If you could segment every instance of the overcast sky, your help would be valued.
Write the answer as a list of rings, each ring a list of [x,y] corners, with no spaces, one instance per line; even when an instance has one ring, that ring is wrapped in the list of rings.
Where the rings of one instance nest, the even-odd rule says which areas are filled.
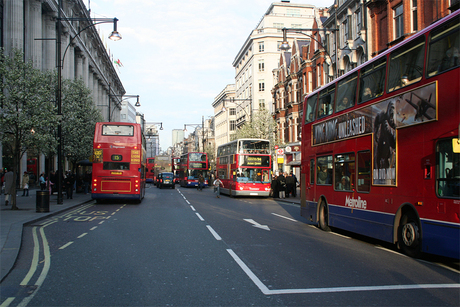
[[[165,151],[171,145],[173,129],[183,129],[184,124],[201,124],[202,116],[209,117],[213,116],[212,101],[227,85],[234,83],[235,71],[232,65],[235,56],[273,1],[266,0],[90,0],[83,1],[90,8],[92,17],[118,17],[118,30],[124,39],[117,42],[105,40],[114,60],[120,60],[123,66],[118,69],[119,75],[127,94],[140,95],[141,107],[137,110],[144,114],[146,122],[162,122],[164,130],[160,131],[160,148]],[[335,0],[291,0],[291,3],[313,4],[318,7],[327,7],[333,4]],[[100,32],[107,38],[112,30],[111,24],[100,25]]]

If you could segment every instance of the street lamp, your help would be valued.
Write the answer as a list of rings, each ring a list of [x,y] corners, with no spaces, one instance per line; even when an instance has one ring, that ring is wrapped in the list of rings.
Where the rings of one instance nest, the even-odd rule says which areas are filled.
[[[226,99],[222,100],[223,104],[222,110],[226,113],[227,109],[225,106],[225,102],[227,101],[235,104],[242,109],[248,118],[250,123],[252,119],[251,115],[248,114],[245,108],[244,108],[240,105],[245,101],[249,101],[250,103],[250,110],[252,110],[252,98],[241,99],[229,98],[231,99]],[[234,101],[241,101],[241,103],[237,103]]]
[[[57,150],[58,158],[58,175],[57,180],[61,180],[63,176],[62,167],[62,127],[61,123],[62,117],[62,71],[65,54],[65,52],[61,59],[61,49],[62,21],[85,21],[90,22],[90,25],[80,30],[71,40],[66,48],[66,51],[75,37],[79,36],[80,33],[91,27],[93,27],[98,24],[107,23],[114,23],[114,29],[109,38],[116,41],[121,39],[121,35],[117,32],[117,18],[109,19],[111,18],[95,18],[91,19],[85,18],[72,18],[62,17],[62,0],[58,0],[58,16],[56,20],[57,25],[56,40],[56,64],[58,76],[57,93],[57,101],[58,111],[57,109],[59,119],[57,132],[58,138],[58,146]],[[57,204],[63,204],[62,183],[58,184],[58,193]]]
[[[187,131],[186,126],[195,126],[195,128],[200,127],[201,125],[202,135],[202,143],[203,153],[204,151],[205,144],[204,135],[204,116],[202,116],[202,124],[184,124],[184,132],[186,132]]]
[[[322,44],[322,43],[317,40],[312,36],[308,34],[301,32],[302,31],[328,31],[335,32],[339,30],[340,29],[334,28],[330,29],[326,28],[321,28],[323,29],[317,28],[284,28],[282,29],[283,33],[283,39],[282,43],[279,48],[284,51],[286,51],[290,49],[291,48],[287,40],[287,32],[290,32],[307,36],[315,41],[323,48],[325,53],[326,53],[330,60],[332,65],[333,61],[332,58],[326,49]],[[336,60],[336,66],[336,68],[334,72],[333,70],[334,75],[334,79],[337,78],[338,74],[338,64]],[[335,44],[336,48],[335,52],[336,56],[337,60],[337,43]]]
[[[115,109],[111,111],[111,102],[110,97],[125,97],[117,104],[119,105],[124,101],[131,98],[135,98],[137,99],[135,105],[133,106],[138,107],[140,107],[141,106],[139,100],[139,95],[131,95],[127,94],[121,95],[110,95],[109,93],[109,102],[108,106],[109,110],[109,115],[108,119],[109,123],[111,120],[111,116],[112,114]],[[121,109],[121,106],[119,106],[119,109]]]

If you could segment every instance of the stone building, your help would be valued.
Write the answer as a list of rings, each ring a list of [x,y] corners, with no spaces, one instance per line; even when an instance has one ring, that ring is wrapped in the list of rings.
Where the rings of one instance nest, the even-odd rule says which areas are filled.
[[[112,61],[96,28],[92,24],[89,11],[82,0],[62,0],[61,21],[62,78],[82,78],[86,86],[92,91],[93,101],[107,121],[120,121],[121,101],[125,91],[121,81],[116,72]],[[59,66],[56,60],[57,46],[57,31],[59,0],[9,0],[0,2],[1,34],[0,44],[8,55],[13,49],[23,50],[26,61],[33,61],[34,67],[43,70],[53,70]],[[39,157],[38,173],[45,170],[45,162],[43,157]],[[21,163],[21,172],[26,169],[27,153]],[[81,18],[85,21],[68,21],[67,18]],[[53,167],[57,168],[56,161]]]

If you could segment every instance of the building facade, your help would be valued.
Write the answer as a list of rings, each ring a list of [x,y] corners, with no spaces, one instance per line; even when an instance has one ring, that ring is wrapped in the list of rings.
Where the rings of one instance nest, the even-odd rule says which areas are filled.
[[[233,140],[236,132],[236,105],[234,100],[235,98],[235,84],[229,84],[216,96],[212,105],[214,109],[214,121],[215,125],[214,129],[215,139],[215,144],[216,148],[221,145]]]
[[[69,0],[62,1],[61,20],[62,78],[72,79],[80,77],[91,91],[94,103],[100,110],[106,121],[120,121],[121,99],[125,91],[121,81],[116,72],[104,44],[95,27],[91,26],[90,13],[82,0]],[[6,54],[10,54],[14,48],[23,51],[26,61],[32,61],[35,68],[43,70],[55,70],[58,66],[56,54],[57,29],[59,0],[7,0],[0,2],[1,20],[1,38],[0,43]],[[39,173],[45,170],[44,156],[39,158]],[[27,154],[25,154],[20,166],[21,174],[26,168]],[[76,17],[85,19],[85,21],[67,21],[66,19]],[[87,30],[79,31],[87,26]],[[53,168],[57,168],[56,162]]]

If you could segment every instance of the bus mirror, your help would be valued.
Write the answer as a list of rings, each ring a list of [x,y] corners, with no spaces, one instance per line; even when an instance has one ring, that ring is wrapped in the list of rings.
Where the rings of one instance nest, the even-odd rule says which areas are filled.
[[[454,153],[460,153],[460,139],[458,138],[454,138],[452,142],[453,150]]]

